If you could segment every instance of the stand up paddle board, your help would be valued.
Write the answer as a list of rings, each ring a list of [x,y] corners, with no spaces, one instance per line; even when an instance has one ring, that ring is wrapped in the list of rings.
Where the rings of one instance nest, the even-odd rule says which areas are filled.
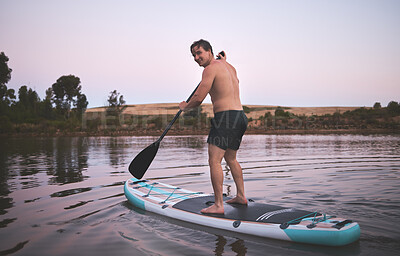
[[[266,204],[259,203],[249,200],[248,205],[232,204],[224,203],[225,215],[217,214],[201,214],[200,210],[213,204],[214,196],[201,193],[202,192],[194,192],[158,182],[153,182],[131,178],[125,182],[124,191],[126,197],[131,204],[141,209],[176,219],[205,226],[263,237],[304,243],[334,246],[342,246],[353,242],[359,239],[360,233],[360,229],[359,224],[348,219],[339,218],[316,212],[295,209]],[[228,197],[224,197],[224,201],[228,200]]]

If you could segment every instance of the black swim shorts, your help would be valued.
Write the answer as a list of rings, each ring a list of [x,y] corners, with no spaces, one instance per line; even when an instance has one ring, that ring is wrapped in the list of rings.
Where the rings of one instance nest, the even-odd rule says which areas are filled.
[[[207,143],[215,145],[224,150],[228,148],[235,150],[238,150],[243,136],[247,128],[248,121],[244,111],[240,110],[229,110],[215,113],[214,117],[211,121],[211,127],[209,135],[207,141]]]

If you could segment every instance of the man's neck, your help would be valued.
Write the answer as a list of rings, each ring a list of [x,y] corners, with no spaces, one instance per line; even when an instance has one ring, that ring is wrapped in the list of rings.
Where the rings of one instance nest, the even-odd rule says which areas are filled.
[[[213,57],[212,55],[210,61],[206,63],[203,67],[204,68],[205,68],[213,62],[216,60],[213,58]]]

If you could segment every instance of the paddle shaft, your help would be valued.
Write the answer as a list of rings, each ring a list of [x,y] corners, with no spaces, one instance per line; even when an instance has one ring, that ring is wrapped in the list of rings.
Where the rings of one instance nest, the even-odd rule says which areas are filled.
[[[179,117],[182,111],[183,110],[179,110],[175,116],[167,126],[162,134],[159,138],[156,143],[162,142],[161,141],[167,133],[174,123]],[[188,103],[196,91],[200,84],[200,82],[191,94],[186,101]]]

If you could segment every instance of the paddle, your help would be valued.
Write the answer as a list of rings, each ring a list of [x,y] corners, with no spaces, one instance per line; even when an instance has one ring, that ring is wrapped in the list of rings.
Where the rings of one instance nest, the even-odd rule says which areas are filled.
[[[183,110],[179,110],[175,116],[169,124],[168,124],[163,133],[159,138],[159,139],[140,152],[132,161],[129,166],[129,171],[135,178],[140,179],[141,179],[149,167],[153,160],[158,150],[161,141],[178,118]],[[189,101],[194,94],[200,84],[199,84],[192,93],[189,97],[186,102],[190,102]]]

